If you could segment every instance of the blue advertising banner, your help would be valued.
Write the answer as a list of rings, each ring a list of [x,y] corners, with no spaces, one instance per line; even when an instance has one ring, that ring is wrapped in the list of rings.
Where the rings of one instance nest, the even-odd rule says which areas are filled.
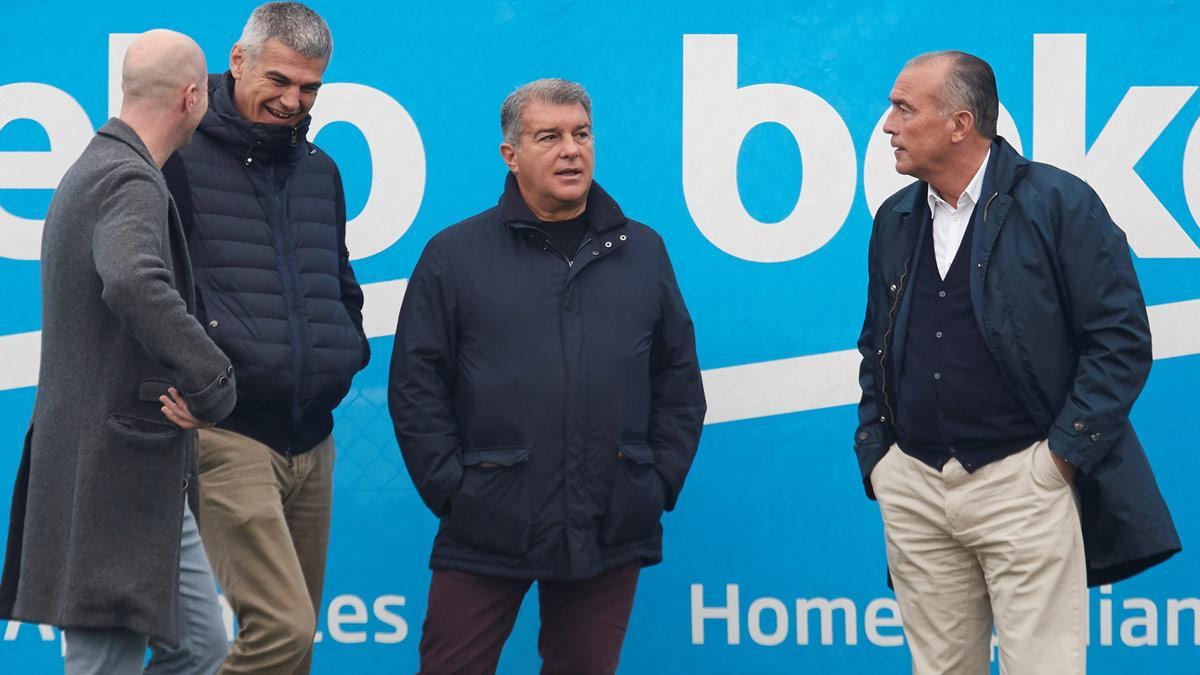
[[[710,407],[699,454],[676,511],[665,517],[664,563],[643,572],[621,664],[622,673],[901,673],[909,666],[896,603],[887,586],[879,508],[864,497],[852,448],[858,394],[856,341],[865,305],[866,247],[875,208],[910,179],[897,175],[882,123],[892,82],[908,57],[946,47],[975,53],[994,65],[1002,103],[1000,133],[1027,156],[1070,170],[1093,185],[1128,236],[1154,330],[1155,367],[1132,416],[1186,547],[1183,553],[1137,578],[1091,591],[1090,673],[1195,673],[1200,659],[1200,564],[1189,546],[1200,539],[1200,476],[1188,436],[1200,366],[1200,213],[1200,5],[1188,2],[1013,2],[980,4],[914,1],[558,3],[511,0],[433,3],[336,2],[312,1],[334,31],[335,51],[313,113],[315,141],[339,162],[349,202],[348,246],[366,295],[365,324],[375,357],[336,414],[337,459],[331,548],[315,658],[317,673],[414,672],[430,574],[426,563],[437,523],[414,492],[395,443],[386,406],[387,363],[399,304],[417,256],[434,233],[497,202],[506,172],[498,154],[500,103],[515,86],[552,75],[582,82],[593,96],[597,179],[628,214],[663,234],[694,321]],[[120,107],[120,58],[134,34],[159,26],[186,32],[204,47],[211,71],[221,71],[254,3],[153,3],[113,0],[101,4],[51,2],[0,7],[0,304],[0,538],[36,386],[40,328],[39,245],[46,205],[61,176],[100,125]],[[62,636],[52,627],[0,622],[0,672],[60,673]],[[501,660],[501,673],[526,673],[537,669],[537,611],[531,594]]]

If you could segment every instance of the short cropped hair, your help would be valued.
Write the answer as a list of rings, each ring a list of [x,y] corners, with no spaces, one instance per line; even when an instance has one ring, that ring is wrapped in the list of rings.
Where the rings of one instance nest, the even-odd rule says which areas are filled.
[[[257,7],[250,16],[237,43],[246,54],[248,60],[255,61],[268,39],[274,39],[305,57],[328,60],[332,54],[333,44],[331,34],[327,24],[316,12],[302,4],[294,2],[268,2]]]
[[[535,100],[553,104],[563,105],[580,104],[591,121],[591,104],[589,96],[583,86],[577,83],[557,78],[546,78],[533,81],[520,87],[508,96],[501,107],[500,123],[504,142],[516,147],[523,132],[523,111],[529,102]]]
[[[951,63],[944,85],[941,104],[942,113],[947,115],[958,110],[965,110],[972,113],[976,130],[985,138],[990,140],[996,136],[999,105],[996,81],[993,70],[987,62],[975,56],[961,51],[947,50],[922,54],[910,60],[908,65],[920,65],[939,58],[948,58]]]

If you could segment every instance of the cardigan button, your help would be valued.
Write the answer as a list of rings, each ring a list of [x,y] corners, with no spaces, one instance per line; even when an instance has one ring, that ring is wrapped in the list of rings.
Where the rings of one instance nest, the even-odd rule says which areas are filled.
[[[1075,420],[1072,425],[1075,431],[1080,432],[1084,431],[1086,429],[1086,425],[1083,421],[1079,420]]]

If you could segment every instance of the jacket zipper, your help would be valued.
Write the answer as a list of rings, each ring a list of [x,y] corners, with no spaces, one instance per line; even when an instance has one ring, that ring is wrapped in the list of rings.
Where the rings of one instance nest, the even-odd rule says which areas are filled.
[[[902,273],[899,279],[888,317],[888,325],[883,336],[880,348],[880,389],[887,415],[894,425],[895,416],[890,404],[887,393],[886,362],[891,335],[894,329],[895,317],[903,290],[911,257],[905,260]]]
[[[574,258],[569,258],[551,242],[547,240],[547,245],[544,250],[551,251],[551,250],[564,260],[569,268],[573,268]],[[580,245],[575,254],[576,257],[587,245],[591,243],[592,239],[585,239]]]
[[[983,214],[983,224],[986,225],[987,219],[988,210],[993,200],[998,196],[999,192],[994,192],[985,205],[985,208]]]
[[[280,200],[280,190],[275,183],[275,167],[267,163],[264,168],[271,211],[271,224],[272,236],[280,269],[283,294],[296,357],[294,364],[295,368],[295,381],[291,408],[292,426],[286,454],[289,466],[293,465],[294,461],[293,457],[296,433],[299,428],[303,408],[304,376],[307,358],[307,343],[295,305],[296,283],[294,278],[297,274],[294,256],[289,253],[285,234],[287,199]]]

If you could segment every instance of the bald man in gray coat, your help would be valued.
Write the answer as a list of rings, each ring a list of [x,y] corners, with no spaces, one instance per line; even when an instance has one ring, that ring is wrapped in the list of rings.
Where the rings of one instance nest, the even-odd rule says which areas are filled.
[[[48,210],[42,245],[43,324],[39,388],[15,486],[0,595],[0,618],[57,625],[64,630],[67,673],[142,673],[148,644],[154,652],[146,673],[214,673],[228,648],[213,580],[185,494],[194,495],[194,429],[221,420],[235,405],[235,389],[231,364],[193,317],[194,300],[184,234],[160,169],[168,157],[187,142],[207,107],[206,69],[202,52],[189,37],[156,29],[133,41],[123,63],[123,103],[120,117],[108,121],[63,178]]]

